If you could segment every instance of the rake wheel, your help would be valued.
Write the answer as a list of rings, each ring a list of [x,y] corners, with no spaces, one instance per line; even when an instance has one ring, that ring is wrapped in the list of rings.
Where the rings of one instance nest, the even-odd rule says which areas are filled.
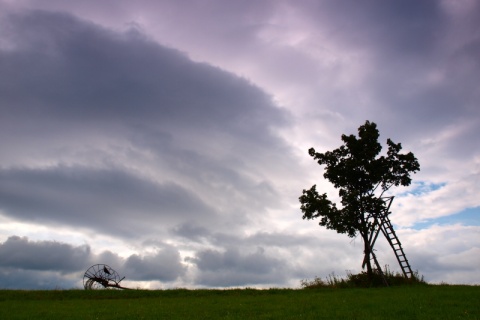
[[[94,289],[117,288],[121,288],[119,283],[123,278],[121,279],[117,272],[109,266],[105,264],[97,264],[90,267],[85,273],[83,279],[84,288],[87,290]]]

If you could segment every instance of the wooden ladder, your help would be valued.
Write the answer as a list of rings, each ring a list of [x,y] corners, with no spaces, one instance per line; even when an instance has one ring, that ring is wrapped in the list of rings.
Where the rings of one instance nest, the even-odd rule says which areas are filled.
[[[393,226],[388,216],[388,209],[385,214],[380,214],[380,229],[389,243],[392,248],[403,273],[406,278],[412,278],[413,274],[411,267],[407,258],[404,251],[400,241],[393,228]]]
[[[376,266],[386,283],[386,280],[377,259],[373,249],[375,243],[377,239],[380,232],[382,232],[392,248],[403,273],[406,278],[412,278],[413,274],[409,263],[402,246],[395,232],[392,224],[388,216],[390,207],[394,197],[384,198],[386,203],[388,200],[388,204],[385,210],[374,217],[374,232],[372,232],[369,241],[370,250],[372,258],[374,261]],[[364,267],[366,263],[365,258],[362,267]]]

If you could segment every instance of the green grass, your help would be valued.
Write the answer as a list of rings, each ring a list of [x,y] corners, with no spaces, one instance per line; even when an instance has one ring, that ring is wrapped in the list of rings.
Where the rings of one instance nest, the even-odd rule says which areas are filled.
[[[227,290],[171,290],[157,291],[135,290],[128,291],[112,290],[95,291],[73,290],[43,291],[22,291],[0,290],[0,319],[410,319],[480,319],[480,286],[418,285],[368,289],[358,288],[337,289],[325,288],[305,290],[281,289],[259,290],[249,289]]]

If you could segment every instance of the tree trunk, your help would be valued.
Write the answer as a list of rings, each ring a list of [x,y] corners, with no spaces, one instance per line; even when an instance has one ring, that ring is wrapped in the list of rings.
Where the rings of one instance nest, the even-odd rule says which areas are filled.
[[[370,281],[374,280],[373,279],[373,271],[371,263],[371,250],[368,237],[368,233],[364,233],[362,232],[361,234],[363,239],[364,245],[364,260],[366,264],[367,270],[367,274]]]

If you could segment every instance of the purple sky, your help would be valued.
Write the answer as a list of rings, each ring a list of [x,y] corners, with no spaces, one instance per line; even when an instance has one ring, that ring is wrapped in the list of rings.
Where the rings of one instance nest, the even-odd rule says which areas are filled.
[[[230,1],[218,0],[178,1],[27,1],[0,1],[0,288],[80,288],[83,273],[92,264],[107,263],[126,279],[123,285],[143,288],[204,287],[299,287],[302,279],[361,271],[363,245],[360,238],[352,239],[320,227],[314,221],[303,221],[298,196],[313,184],[337,200],[337,192],[323,177],[323,169],[308,156],[310,146],[321,152],[339,147],[341,134],[353,134],[367,120],[377,123],[383,145],[388,137],[416,155],[422,168],[408,188],[396,188],[391,218],[413,268],[431,282],[480,284],[480,3],[473,0],[417,1],[370,0],[366,1]],[[400,270],[384,238],[377,242],[377,257],[393,270]]]

